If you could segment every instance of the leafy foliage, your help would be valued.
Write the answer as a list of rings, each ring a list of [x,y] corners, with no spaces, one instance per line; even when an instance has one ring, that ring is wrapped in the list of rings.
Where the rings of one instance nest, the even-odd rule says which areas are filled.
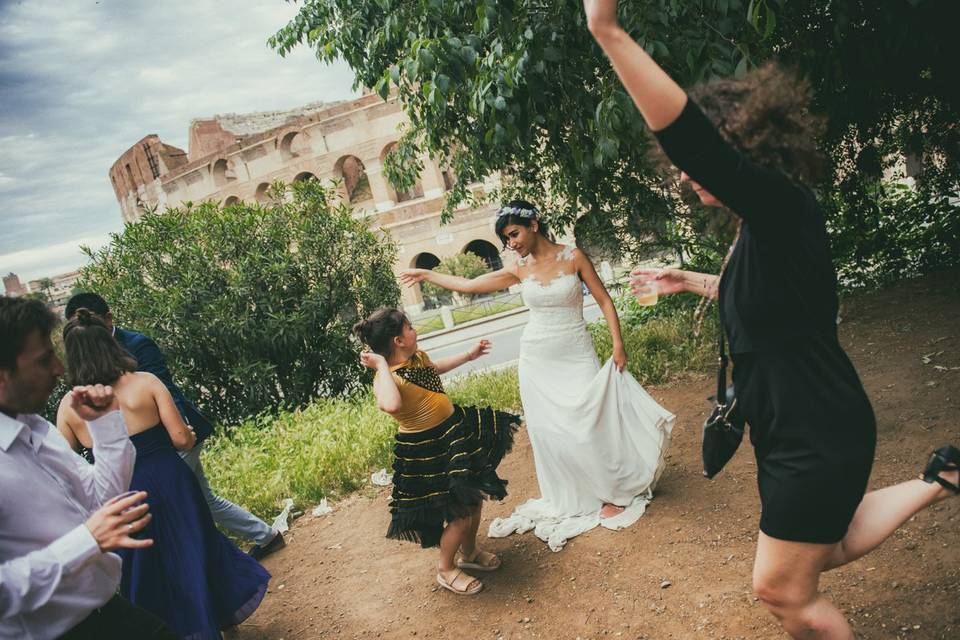
[[[305,0],[298,15],[268,41],[282,55],[301,43],[311,47],[323,62],[343,58],[355,72],[357,85],[369,86],[386,98],[394,93],[405,104],[411,125],[385,164],[394,185],[410,185],[419,169],[416,157],[426,151],[451,167],[458,179],[447,200],[446,215],[473,196],[467,185],[499,171],[505,179],[500,198],[521,195],[538,202],[552,224],[567,228],[580,218],[592,249],[636,259],[667,252],[684,260],[715,261],[724,243],[711,234],[710,215],[682,201],[677,184],[665,182],[648,157],[649,138],[639,115],[585,26],[581,0],[481,0],[477,2],[429,0]],[[958,192],[960,132],[956,116],[960,92],[954,61],[960,58],[960,40],[952,33],[960,15],[956,0],[790,0],[623,0],[619,14],[625,29],[683,85],[739,74],[774,57],[814,79],[817,109],[829,116],[830,126],[824,145],[834,168],[822,188],[826,201],[875,190],[882,174],[906,155],[918,164],[920,195],[908,213],[917,217],[882,226],[884,235],[867,242],[863,235],[840,238],[840,245],[857,244],[858,249],[841,251],[839,270],[855,267],[842,261],[856,253],[874,253],[898,241],[892,233],[919,226],[936,211],[959,215],[940,198]],[[858,195],[831,211],[847,217],[861,200]],[[831,225],[835,236],[851,226],[842,221]]]
[[[349,329],[356,318],[384,305],[396,305],[400,292],[392,271],[396,248],[354,217],[346,205],[334,205],[326,188],[318,181],[304,181],[286,187],[276,185],[269,205],[243,203],[224,207],[209,203],[150,213],[112,238],[108,246],[90,255],[94,262],[82,272],[81,287],[101,293],[110,303],[119,326],[141,331],[154,338],[166,353],[176,381],[208,413],[223,422],[234,423],[265,411],[303,406],[318,395],[335,396],[357,390],[363,377]]]

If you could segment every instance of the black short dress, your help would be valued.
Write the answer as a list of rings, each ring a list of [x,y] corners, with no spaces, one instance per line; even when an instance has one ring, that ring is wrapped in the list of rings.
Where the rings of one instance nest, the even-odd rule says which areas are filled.
[[[823,212],[811,190],[793,183],[781,172],[754,165],[725,141],[694,102],[690,99],[678,119],[655,135],[672,162],[742,218],[742,230],[719,285],[720,321],[729,341],[737,398],[749,426],[758,466],[758,484],[762,504],[761,531],[780,540],[827,544],[841,541],[866,489],[876,446],[875,416],[857,373],[838,341],[836,281]]]

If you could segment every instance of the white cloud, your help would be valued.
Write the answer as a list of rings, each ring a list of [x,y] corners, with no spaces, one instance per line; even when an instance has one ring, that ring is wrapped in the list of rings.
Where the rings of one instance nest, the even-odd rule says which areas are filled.
[[[80,3],[0,2],[0,187],[0,272],[23,270],[20,276],[33,278],[69,270],[83,262],[76,247],[83,242],[101,245],[110,233],[122,229],[119,209],[107,175],[110,166],[127,148],[148,133],[156,133],[166,142],[186,149],[190,120],[220,114],[292,108],[313,101],[351,98],[353,77],[346,65],[322,66],[305,47],[282,58],[266,46],[266,39],[295,15],[299,5],[282,1],[244,0],[219,1],[167,0],[161,3]]]
[[[79,247],[86,246],[96,251],[110,240],[106,235],[92,235],[94,236],[81,237],[64,242],[33,249],[14,252],[0,256],[0,273],[6,274],[11,271],[19,275],[22,282],[72,271],[89,262]]]

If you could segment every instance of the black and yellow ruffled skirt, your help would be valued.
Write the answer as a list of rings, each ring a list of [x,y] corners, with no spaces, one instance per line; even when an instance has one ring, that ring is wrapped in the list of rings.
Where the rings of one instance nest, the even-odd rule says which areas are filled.
[[[388,538],[418,542],[425,548],[439,545],[444,524],[469,515],[471,510],[486,498],[501,500],[506,496],[506,481],[497,476],[496,469],[504,456],[512,447],[514,435],[520,424],[519,416],[489,408],[455,406],[453,415],[438,426],[416,433],[398,433],[396,437],[392,499],[390,503],[391,521],[387,534]]]

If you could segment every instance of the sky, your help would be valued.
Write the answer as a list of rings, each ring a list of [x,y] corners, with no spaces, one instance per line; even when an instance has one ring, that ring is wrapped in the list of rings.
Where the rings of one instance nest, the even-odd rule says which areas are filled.
[[[351,89],[353,76],[345,64],[327,66],[316,60],[308,48],[300,47],[283,59],[268,47],[265,40],[296,14],[298,5],[281,0],[74,0],[53,3],[35,0],[0,0],[0,274],[17,273],[22,281],[68,272],[86,263],[79,246],[100,247],[124,226],[108,175],[109,168],[121,154],[147,134],[157,133],[164,142],[186,150],[190,120],[221,114],[288,109],[312,102],[349,99],[359,94]]]

